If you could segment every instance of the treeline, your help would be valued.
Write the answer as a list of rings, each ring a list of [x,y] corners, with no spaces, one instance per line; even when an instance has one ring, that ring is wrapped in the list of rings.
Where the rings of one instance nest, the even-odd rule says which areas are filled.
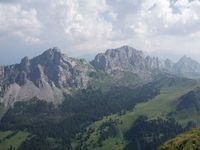
[[[30,101],[19,102],[15,103],[14,107],[9,109],[6,114],[2,118],[0,126],[0,130],[26,130],[34,136],[27,141],[19,148],[22,150],[29,149],[40,150],[53,149],[57,150],[62,149],[71,149],[71,140],[75,135],[77,133],[85,130],[85,127],[89,124],[100,119],[104,116],[108,115],[112,113],[118,113],[124,110],[132,109],[136,103],[140,102],[145,101],[155,96],[159,93],[159,88],[154,86],[154,84],[148,84],[144,86],[136,88],[122,87],[115,87],[111,88],[108,92],[104,93],[101,90],[89,87],[88,89],[80,90],[74,95],[66,95],[65,99],[62,104],[58,106],[54,106],[53,104],[42,101],[35,98]],[[103,135],[108,136],[115,133],[114,127],[110,126],[108,133],[103,133]],[[105,138],[103,136],[99,143]],[[145,91],[145,94],[142,93]]]
[[[172,118],[163,119],[159,118],[152,120],[148,120],[148,118],[144,116],[140,116],[134,123],[130,130],[125,134],[126,139],[130,142],[129,143],[125,148],[125,150],[133,150],[131,149],[138,150],[156,150],[158,147],[159,146],[169,139],[174,137],[179,134],[187,130],[192,127],[192,124],[188,124],[188,126],[184,128],[179,124]]]

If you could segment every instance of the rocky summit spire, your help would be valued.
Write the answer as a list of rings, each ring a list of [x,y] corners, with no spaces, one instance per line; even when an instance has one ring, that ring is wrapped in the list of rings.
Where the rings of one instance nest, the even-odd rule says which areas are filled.
[[[60,59],[62,59],[62,55],[63,56],[60,50],[61,49],[55,48],[51,48],[53,49],[49,49],[47,52],[46,50],[47,54],[46,58],[49,60],[53,60],[55,62],[60,62]]]
[[[53,55],[61,54],[61,50],[57,47],[52,47],[54,48],[51,48],[45,51],[42,55],[55,56]]]
[[[32,59],[32,62],[36,62],[42,64],[52,64],[50,63],[58,64],[63,58],[64,54],[62,54],[61,50],[59,48],[55,47],[53,48],[51,48],[47,50],[40,55]]]

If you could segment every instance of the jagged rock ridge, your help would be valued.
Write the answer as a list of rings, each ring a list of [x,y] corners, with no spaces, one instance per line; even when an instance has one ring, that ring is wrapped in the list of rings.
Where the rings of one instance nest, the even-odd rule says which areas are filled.
[[[97,70],[103,70],[108,73],[110,73],[114,71],[129,71],[145,77],[150,76],[155,72],[157,71],[170,73],[175,75],[194,79],[195,78],[200,78],[200,64],[196,61],[190,58],[185,56],[180,59],[177,63],[172,62],[170,59],[162,60],[157,57],[153,57],[147,56],[141,51],[128,46],[122,46],[122,47],[114,49],[110,49],[103,53],[98,54],[95,58],[91,63]]]
[[[166,60],[161,60],[157,57],[155,57],[145,56],[143,52],[128,46],[122,46],[122,47],[115,49],[110,49],[103,53],[98,54],[92,62],[91,62],[94,67],[98,70],[104,70],[104,71],[109,73],[117,70],[120,71],[130,71],[134,73],[141,75],[139,76],[150,75],[153,70],[165,71],[169,72],[172,71],[173,63],[173,62],[168,59]]]
[[[71,88],[81,89],[82,88],[86,88],[92,79],[89,75],[91,72],[95,72],[99,70],[106,72],[108,74],[115,72],[131,72],[141,77],[141,80],[151,80],[154,73],[157,72],[162,72],[169,73],[190,78],[200,78],[200,64],[190,58],[186,57],[181,58],[177,63],[173,63],[170,59],[162,60],[157,57],[153,57],[147,56],[141,51],[133,48],[129,46],[123,46],[115,49],[110,49],[103,53],[98,54],[93,61],[90,62],[90,63],[83,59],[78,59],[72,58],[64,54],[57,48],[53,48],[49,49],[42,54],[32,59],[27,58],[29,57],[24,57],[19,64],[15,64],[13,65],[0,67],[0,101],[3,97],[3,101],[6,106],[12,105],[15,101],[22,100],[28,100],[35,97],[56,103],[62,102],[64,92],[68,94]]]
[[[5,105],[10,105],[17,100],[25,100],[29,99],[33,97],[38,97],[39,99],[43,99],[57,103],[62,100],[63,92],[67,92],[71,88],[82,88],[86,87],[89,80],[88,73],[94,70],[92,66],[87,62],[85,60],[72,58],[62,54],[58,48],[49,49],[42,54],[30,60],[26,57],[22,59],[20,64],[10,65],[12,66],[1,67],[0,75],[2,88],[2,93],[6,93],[3,95]]]

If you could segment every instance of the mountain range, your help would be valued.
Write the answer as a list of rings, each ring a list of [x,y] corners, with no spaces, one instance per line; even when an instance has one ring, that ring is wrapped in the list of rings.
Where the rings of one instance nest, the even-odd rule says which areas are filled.
[[[50,48],[40,55],[31,59],[24,57],[19,64],[0,67],[0,150],[36,150],[108,150],[112,149],[117,150],[155,150],[159,148],[163,149],[170,146],[167,141],[192,128],[200,126],[200,67],[199,63],[191,58],[184,56],[177,62],[173,62],[169,59],[163,60],[157,57],[152,57],[145,54],[141,51],[128,46],[124,46],[114,49],[109,49],[104,53],[97,54],[95,58],[90,62],[83,59],[76,59],[62,53],[59,48]],[[174,143],[176,147],[176,138]]]
[[[7,66],[0,66],[0,91],[1,101],[7,106],[11,106],[17,101],[21,101],[28,100],[34,97],[58,104],[62,102],[64,95],[69,93],[74,90],[87,88],[94,81],[94,77],[90,75],[101,71],[102,72],[112,75],[116,77],[119,76],[120,72],[130,72],[138,76],[143,81],[148,82],[152,80],[157,73],[167,73],[182,77],[188,77],[186,78],[196,79],[200,78],[200,65],[197,61],[185,56],[181,58],[178,62],[174,63],[170,59],[162,60],[157,57],[153,57],[147,56],[141,51],[128,46],[124,46],[114,49],[109,49],[104,53],[97,54],[95,58],[90,62],[83,59],[78,59],[70,57],[65,54],[63,54],[59,48],[50,48],[40,55],[31,59],[24,57],[19,64],[15,64]]]

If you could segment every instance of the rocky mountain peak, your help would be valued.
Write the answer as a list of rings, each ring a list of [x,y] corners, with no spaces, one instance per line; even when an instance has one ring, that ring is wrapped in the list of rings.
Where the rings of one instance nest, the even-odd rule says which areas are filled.
[[[58,55],[62,55],[61,50],[59,48],[55,47],[49,49],[44,52],[43,53],[42,55],[50,56],[50,57]]]
[[[63,99],[63,93],[69,92],[68,90],[71,88],[85,88],[90,80],[88,73],[94,71],[93,67],[86,61],[73,58],[69,57],[62,53],[60,49],[55,47],[56,48],[51,48],[47,50],[40,55],[30,59],[28,57],[24,57],[19,64],[15,64],[10,66],[6,66],[0,69],[0,88],[2,84],[3,90],[3,97],[5,105],[8,106],[12,105],[16,100],[28,100],[34,97],[57,103]]]
[[[145,67],[144,60],[144,56],[143,52],[135,49],[129,46],[126,45],[121,47],[113,49],[108,49],[105,53],[101,53],[97,55],[93,61],[91,62],[94,67],[98,70],[103,70],[109,73],[109,72],[118,71],[131,71],[136,73],[137,72]]]
[[[27,56],[21,59],[21,64],[27,64],[29,62],[29,58]]]
[[[39,63],[46,64],[51,63],[55,63],[57,64],[63,59],[64,55],[59,48],[55,47],[53,48],[51,48],[47,50],[40,55],[34,58],[33,57],[33,61],[37,61]]]
[[[185,56],[183,56],[173,67],[174,72],[177,72],[175,73],[181,76],[184,76],[190,78],[199,78],[200,76],[200,64],[196,61],[189,57]]]
[[[119,55],[123,56],[125,55],[127,57],[131,57],[135,55],[136,57],[136,55],[139,56],[144,57],[144,56],[143,52],[133,48],[127,45],[124,45],[124,46],[114,49],[109,49],[105,52],[105,56],[106,55],[113,57],[116,57],[116,55],[121,56]]]
[[[184,57],[181,57],[177,63],[183,63],[185,64],[190,63],[188,64],[192,63],[196,63],[197,65],[198,62],[187,56],[182,56]]]
[[[30,63],[30,61],[28,57],[25,57],[21,59],[21,64],[20,62],[21,70],[29,71]]]
[[[179,66],[192,68],[190,67],[195,68],[197,69],[198,67],[200,70],[200,64],[195,60],[187,56],[182,56],[184,57],[181,57],[177,63],[174,65]]]
[[[96,69],[99,70],[103,70],[108,73],[118,71],[126,71],[134,73],[145,78],[150,78],[151,75],[154,70],[166,71],[171,70],[173,63],[169,60],[164,61],[159,59],[158,57],[153,57],[147,56],[141,51],[126,45],[123,46],[115,49],[108,49],[105,53],[101,53],[97,55],[93,61],[91,62]]]

